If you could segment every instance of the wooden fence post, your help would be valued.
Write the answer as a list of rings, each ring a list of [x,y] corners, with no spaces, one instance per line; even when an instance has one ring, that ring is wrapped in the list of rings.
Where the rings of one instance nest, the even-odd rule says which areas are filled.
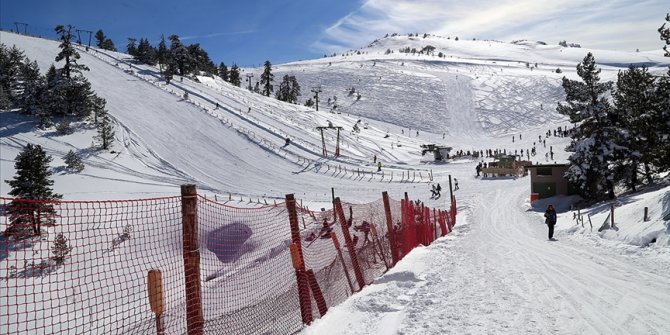
[[[649,221],[648,214],[648,207],[644,207],[644,216],[643,221]]]
[[[391,250],[392,263],[391,266],[393,266],[397,263],[399,259],[395,228],[392,218],[389,199],[387,191],[382,192],[383,201],[385,212],[387,227],[389,242]]]
[[[198,238],[197,211],[197,193],[196,186],[192,184],[181,185],[182,218],[183,232],[183,252],[185,276],[185,288],[187,327],[188,334],[197,335],[202,335],[204,330],[204,324],[202,308],[200,273],[200,258]]]
[[[155,314],[156,320],[156,328],[157,334],[161,335],[164,334],[164,327],[162,323],[161,317],[164,310],[164,300],[162,283],[162,279],[161,270],[149,270],[147,281],[148,289],[147,287],[149,301],[152,312]]]
[[[311,290],[317,305],[317,307],[322,318],[327,312],[328,310],[324,297],[316,279],[314,272],[311,269],[306,271],[306,273],[309,284]]]
[[[350,275],[343,257],[339,242],[335,233],[336,232],[331,232],[330,235],[333,242],[335,248],[338,254],[338,257],[343,267],[343,270],[347,279],[348,284],[351,292],[353,295],[354,291],[353,285],[351,281]]]
[[[347,222],[345,217],[341,203],[339,197],[335,198],[336,209],[340,224],[343,232],[344,240],[351,258],[352,264],[357,282],[359,286],[359,290],[363,288],[365,284],[364,278],[358,260],[350,234],[349,229],[346,223]]]
[[[304,258],[302,252],[300,232],[296,208],[296,202],[293,194],[286,194],[286,205],[287,207],[291,232],[292,243],[290,247],[293,264],[295,271],[298,290],[301,314],[303,323],[309,325],[313,320],[310,296],[310,290],[307,276],[305,272]]]

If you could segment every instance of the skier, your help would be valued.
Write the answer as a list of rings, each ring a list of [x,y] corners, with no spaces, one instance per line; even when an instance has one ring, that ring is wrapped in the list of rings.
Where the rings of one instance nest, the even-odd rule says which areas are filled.
[[[545,212],[544,217],[546,218],[544,223],[548,225],[548,237],[550,241],[554,241],[555,240],[553,237],[554,231],[554,227],[557,221],[557,215],[553,205],[550,204]]]
[[[455,177],[454,179],[454,191],[458,190],[459,188],[458,181]]]
[[[291,138],[287,137],[286,136],[285,143],[284,147],[288,146],[290,143],[290,139]]]
[[[438,183],[436,187],[436,198],[442,197],[441,196],[441,185]]]
[[[477,177],[481,176],[480,175],[480,174],[482,167],[482,163],[480,162],[476,167]]]
[[[376,153],[373,158],[373,163],[376,163],[377,162],[377,158]]]
[[[377,161],[377,166],[378,170],[377,170],[378,172],[381,171],[382,166],[381,161]]]
[[[431,199],[434,199],[435,198],[437,194],[436,185],[434,184],[432,184],[431,189]]]

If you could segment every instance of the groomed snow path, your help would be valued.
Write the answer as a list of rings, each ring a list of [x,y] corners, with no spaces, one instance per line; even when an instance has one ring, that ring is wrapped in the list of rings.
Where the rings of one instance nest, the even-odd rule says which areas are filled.
[[[668,263],[653,257],[639,257],[645,250],[606,245],[579,235],[556,235],[557,241],[547,241],[547,229],[538,213],[531,210],[527,203],[527,179],[516,180],[489,180],[472,187],[485,187],[482,183],[488,183],[492,190],[463,190],[474,195],[460,202],[459,225],[454,233],[424,249],[416,249],[394,269],[359,296],[353,297],[305,330],[307,334],[670,334],[670,280]],[[346,326],[329,321],[336,320],[350,322]]]

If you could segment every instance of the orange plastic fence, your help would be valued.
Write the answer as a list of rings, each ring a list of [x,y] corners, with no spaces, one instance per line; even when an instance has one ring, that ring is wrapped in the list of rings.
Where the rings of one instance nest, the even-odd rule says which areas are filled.
[[[239,334],[294,333],[386,271],[416,246],[430,244],[436,237],[445,235],[453,229],[456,209],[454,200],[449,211],[433,210],[406,199],[388,201],[388,217],[383,199],[367,204],[339,203],[342,213],[338,220],[331,210],[315,213],[300,206],[294,201],[253,208],[240,208],[183,193],[182,197],[111,201],[56,201],[50,202],[0,198],[0,230],[6,233],[0,237],[0,334],[48,333],[53,334],[141,334],[154,333],[177,334]]]

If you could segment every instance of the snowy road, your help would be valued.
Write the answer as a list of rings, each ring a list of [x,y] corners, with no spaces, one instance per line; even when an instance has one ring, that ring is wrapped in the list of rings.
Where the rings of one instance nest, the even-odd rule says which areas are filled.
[[[460,224],[453,235],[439,240],[429,247],[415,251],[375,284],[329,312],[324,318],[305,330],[305,334],[642,334],[668,334],[670,330],[670,268],[668,261],[639,256],[638,252],[623,252],[619,249],[591,243],[582,236],[557,234],[558,241],[547,241],[547,230],[539,214],[531,210],[525,201],[527,193],[526,180],[508,181],[508,190],[474,193],[458,206],[467,210],[459,213]],[[570,221],[558,225],[572,225]]]

